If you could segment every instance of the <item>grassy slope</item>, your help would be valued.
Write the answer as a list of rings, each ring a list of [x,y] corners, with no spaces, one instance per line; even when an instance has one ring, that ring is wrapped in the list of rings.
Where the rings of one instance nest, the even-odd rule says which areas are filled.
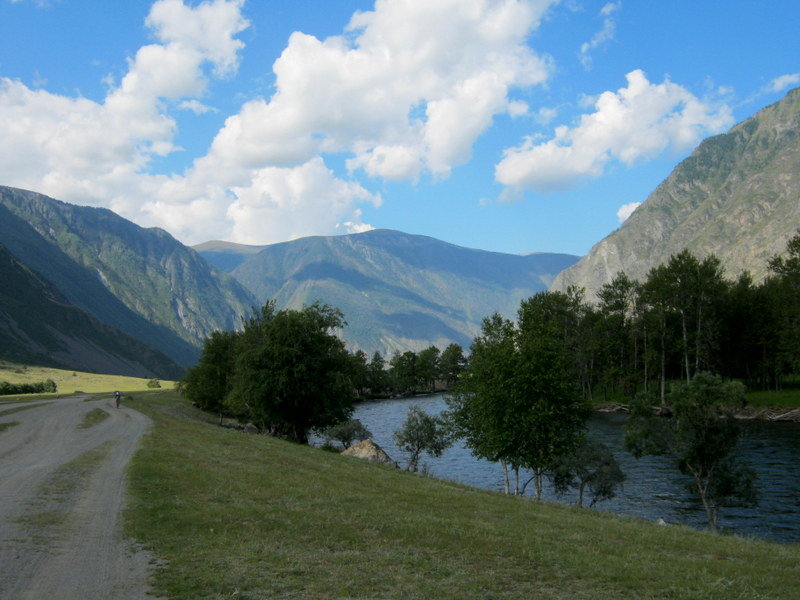
[[[795,598],[800,575],[800,548],[718,536],[679,527],[664,527],[587,510],[543,504],[459,486],[268,438],[213,427],[198,420],[196,411],[171,394],[141,394],[132,404],[156,421],[130,468],[132,501],[126,513],[127,533],[144,543],[166,562],[156,573],[157,592],[171,598],[677,598]]]
[[[6,381],[12,383],[33,383],[51,379],[56,382],[58,394],[71,394],[77,391],[89,393],[98,393],[111,392],[115,390],[126,391],[139,391],[146,390],[149,379],[131,377],[80,372],[43,367],[22,365],[0,361],[0,381]],[[170,389],[174,387],[174,382],[159,380],[162,388]],[[15,393],[14,397],[21,396]]]

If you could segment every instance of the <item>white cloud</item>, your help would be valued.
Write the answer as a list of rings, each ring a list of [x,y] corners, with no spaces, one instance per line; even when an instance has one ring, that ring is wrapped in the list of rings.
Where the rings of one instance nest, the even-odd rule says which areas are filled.
[[[218,110],[210,106],[208,106],[195,99],[181,101],[177,108],[190,111],[197,115],[204,114],[210,112],[218,112]]]
[[[525,42],[528,34],[538,23],[551,0],[444,0],[422,3],[403,0],[377,0],[374,11],[355,13],[345,35],[321,39],[295,32],[275,65],[276,91],[270,99],[248,102],[237,115],[230,117],[214,141],[209,160],[230,169],[298,165],[323,152],[343,152],[352,154],[348,167],[380,178],[413,180],[426,171],[442,177],[470,158],[472,143],[491,125],[493,116],[502,113],[519,114],[521,105],[508,97],[511,88],[539,83],[548,78],[548,61],[535,55]]]
[[[332,232],[342,225],[355,232],[366,226],[360,220],[360,211],[353,208],[354,200],[371,202],[376,206],[380,204],[380,197],[373,195],[356,183],[343,181],[335,177],[332,171],[325,166],[321,158],[314,158],[304,164],[293,168],[266,167],[255,172],[249,185],[231,189],[236,199],[228,207],[227,216],[235,224],[231,232],[233,238],[244,243],[269,243],[293,239],[325,231]],[[354,217],[353,221],[343,221],[346,216]]]
[[[579,57],[582,65],[587,69],[591,68],[592,61],[591,52],[602,46],[612,40],[616,31],[616,22],[611,16],[621,8],[621,1],[607,3],[600,9],[600,16],[604,17],[602,29],[593,36],[590,41],[586,42],[581,45]]]
[[[633,202],[622,205],[619,209],[616,214],[620,223],[625,222],[631,215],[642,203],[640,202]]]
[[[0,182],[40,191],[68,201],[106,206],[143,225],[160,225],[188,243],[222,237],[242,242],[263,243],[302,235],[365,230],[359,206],[365,203],[380,204],[380,198],[352,179],[359,174],[390,180],[415,180],[424,174],[445,178],[454,167],[469,161],[475,140],[491,127],[495,115],[521,116],[530,112],[527,104],[514,96],[515,90],[545,82],[551,70],[550,59],[535,54],[526,40],[554,0],[377,0],[372,11],[356,13],[342,35],[319,39],[296,31],[274,66],[274,95],[246,102],[238,113],[228,117],[207,152],[182,174],[152,175],[147,171],[154,159],[174,153],[177,124],[168,110],[188,110],[200,114],[213,109],[202,102],[210,80],[235,74],[243,44],[236,36],[249,25],[242,13],[244,0],[211,0],[195,3],[178,0],[157,0],[145,21],[155,41],[138,49],[121,80],[109,80],[107,97],[101,102],[30,89],[19,81],[0,79]],[[344,158],[351,177],[336,177],[323,158],[334,152]]]
[[[776,93],[781,92],[790,87],[800,84],[800,73],[795,73],[791,74],[787,74],[774,78],[767,87],[769,91]]]
[[[128,72],[101,103],[78,97],[73,98],[30,89],[18,81],[0,77],[0,179],[5,183],[36,190],[64,199],[86,204],[107,205],[131,218],[139,217],[139,199],[157,193],[163,177],[146,175],[145,171],[152,158],[172,153],[176,124],[164,111],[163,99],[182,99],[202,94],[207,84],[203,66],[210,63],[216,73],[230,73],[236,66],[239,42],[231,39],[247,25],[240,15],[241,1],[214,0],[189,9],[176,0],[160,0],[153,5],[147,23],[163,43],[143,46],[129,62]]]
[[[504,185],[544,192],[562,191],[570,188],[583,178],[601,176],[608,162],[615,159],[629,166],[655,156],[668,149],[679,151],[693,147],[703,136],[724,130],[732,124],[731,109],[724,104],[718,106],[697,98],[686,89],[668,80],[660,84],[651,84],[642,72],[638,70],[626,75],[628,86],[615,92],[607,91],[600,95],[595,104],[595,112],[583,115],[575,127],[559,126],[552,139],[541,143],[532,138],[526,138],[521,145],[507,150],[495,170],[496,179]]]

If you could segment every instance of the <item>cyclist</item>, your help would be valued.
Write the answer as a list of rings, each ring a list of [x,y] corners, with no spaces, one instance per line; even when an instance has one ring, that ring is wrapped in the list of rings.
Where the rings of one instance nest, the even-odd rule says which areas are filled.
[[[121,393],[118,391],[117,390],[114,394],[116,403],[116,407],[119,408],[121,396]]]

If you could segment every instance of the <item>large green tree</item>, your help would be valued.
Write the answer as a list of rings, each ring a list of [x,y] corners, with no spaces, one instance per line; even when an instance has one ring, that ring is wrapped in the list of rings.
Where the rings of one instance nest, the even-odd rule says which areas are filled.
[[[234,332],[215,331],[206,340],[198,364],[188,370],[179,384],[179,388],[185,396],[194,402],[199,408],[211,412],[221,413],[225,411],[224,402],[232,385],[232,380],[235,364],[235,344],[238,335]]]
[[[565,294],[542,292],[523,302],[519,310],[517,326],[496,314],[484,321],[481,333],[472,344],[470,364],[448,401],[450,418],[454,431],[477,456],[500,462],[504,470],[507,492],[509,487],[508,466],[515,475],[514,493],[523,493],[527,483],[519,484],[519,469],[530,469],[534,485],[534,494],[537,500],[541,498],[544,478],[559,457],[571,451],[581,442],[584,425],[589,413],[575,382],[574,367],[567,345],[569,339],[568,298]]]
[[[716,532],[720,509],[725,505],[736,502],[750,504],[755,502],[754,472],[735,457],[734,450],[742,434],[741,425],[735,417],[735,411],[744,405],[744,388],[739,382],[724,382],[718,377],[702,372],[695,375],[689,384],[676,384],[667,397],[667,404],[671,413],[670,417],[656,416],[651,399],[643,395],[634,402],[627,426],[625,445],[636,458],[646,455],[664,455],[672,458],[678,470],[689,478],[687,489],[695,495],[703,505],[711,531]]]
[[[248,320],[238,340],[233,385],[226,401],[235,413],[251,421],[258,427],[274,435],[302,443],[307,443],[309,431],[322,429],[348,419],[352,413],[355,388],[351,379],[353,360],[334,331],[346,325],[341,312],[328,306],[315,303],[300,310],[283,310],[275,312],[273,304],[267,304],[258,315]]]
[[[503,468],[506,494],[510,492],[509,467],[518,469],[521,462],[515,451],[515,437],[525,433],[513,426],[516,420],[512,398],[517,393],[515,385],[518,363],[516,344],[517,333],[514,324],[495,313],[483,320],[481,334],[472,342],[470,364],[462,374],[452,394],[445,397],[448,407],[447,417],[455,436],[463,439],[467,448],[476,456],[494,462],[499,462]]]

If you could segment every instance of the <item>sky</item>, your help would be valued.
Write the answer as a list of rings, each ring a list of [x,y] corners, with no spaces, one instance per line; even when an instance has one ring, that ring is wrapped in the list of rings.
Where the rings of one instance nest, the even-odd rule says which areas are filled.
[[[670,2],[563,0],[125,0],[0,0],[0,184],[32,190],[75,204],[106,207],[144,227],[162,227],[186,245],[216,239],[248,244],[276,243],[310,235],[335,235],[385,228],[426,235],[463,246],[507,253],[560,252],[582,255],[617,227],[703,138],[723,132],[800,85],[800,3],[795,0],[674,0]]]

